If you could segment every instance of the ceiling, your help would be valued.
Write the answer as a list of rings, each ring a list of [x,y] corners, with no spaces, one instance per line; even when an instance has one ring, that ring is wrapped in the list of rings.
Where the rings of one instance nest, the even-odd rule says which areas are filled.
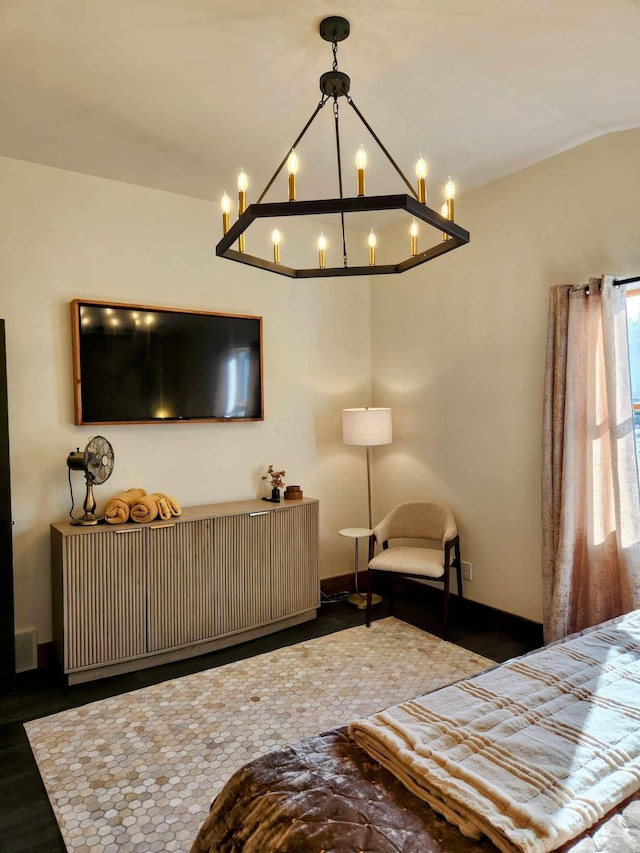
[[[234,195],[236,175],[243,166],[250,179],[249,200],[254,201],[319,101],[318,77],[331,67],[331,46],[318,36],[318,22],[327,15],[344,15],[351,23],[351,36],[338,47],[339,68],[350,75],[352,98],[410,179],[419,153],[429,162],[430,207],[440,203],[441,187],[450,173],[463,192],[606,132],[640,126],[640,0],[367,0],[343,0],[339,3],[300,0],[4,0],[0,5],[0,155],[207,199],[219,199],[224,190]],[[333,120],[329,103],[300,145],[299,198],[337,195]],[[340,103],[346,196],[355,192],[353,157],[360,142],[368,149],[367,192],[403,192],[401,183],[343,98]],[[287,177],[283,175],[266,200],[285,198]]]

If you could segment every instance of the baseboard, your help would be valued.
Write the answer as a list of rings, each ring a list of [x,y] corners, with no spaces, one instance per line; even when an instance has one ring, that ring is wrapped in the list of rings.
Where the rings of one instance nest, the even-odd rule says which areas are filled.
[[[355,592],[354,573],[352,572],[346,575],[335,576],[330,578],[323,578],[320,583],[321,591],[328,595],[333,595],[344,591]],[[368,572],[358,572],[358,583],[360,588],[366,588],[368,582],[367,579]]]
[[[37,649],[37,663],[38,669],[47,668],[53,666],[54,662],[54,646],[53,642],[48,642],[46,643],[38,644]]]
[[[524,629],[530,631],[539,631],[542,643],[543,624],[538,621],[507,612],[494,607],[466,598],[462,600],[461,604],[469,614],[472,612],[486,619],[498,619],[503,622],[508,622],[514,625],[519,625]]]
[[[530,642],[539,645],[543,645],[543,625],[539,622],[532,620],[465,598],[460,600],[455,593],[451,593],[451,598],[455,601],[457,608],[462,608],[462,612],[478,621],[488,624],[508,625],[513,632],[520,636],[530,638]],[[328,595],[335,594],[344,591],[355,592],[354,573],[321,579],[321,590]],[[358,585],[361,590],[366,590],[368,583],[368,572],[358,572]],[[422,590],[428,590],[436,596],[442,596],[442,590],[429,586],[423,586]],[[398,577],[398,581],[402,583],[402,579]]]

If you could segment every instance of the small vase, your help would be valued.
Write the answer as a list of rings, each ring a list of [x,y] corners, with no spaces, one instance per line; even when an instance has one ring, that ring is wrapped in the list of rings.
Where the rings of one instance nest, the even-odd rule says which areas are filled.
[[[280,502],[280,490],[277,488],[272,488],[271,497],[271,501],[276,502]]]

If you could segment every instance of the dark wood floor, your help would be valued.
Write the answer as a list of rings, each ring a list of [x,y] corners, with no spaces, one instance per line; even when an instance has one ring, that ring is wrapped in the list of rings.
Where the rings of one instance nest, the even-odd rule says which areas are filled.
[[[53,672],[41,670],[19,675],[16,691],[0,698],[0,853],[64,853],[65,849],[23,727],[23,722],[191,673],[218,666],[364,623],[364,614],[342,601],[323,603],[317,619],[263,638],[193,659],[83,685],[67,688]],[[497,661],[502,661],[537,647],[542,644],[541,625],[467,602],[452,599],[448,640]],[[436,634],[440,632],[441,593],[398,582],[394,595],[394,616]],[[388,616],[388,598],[376,609],[375,618]]]

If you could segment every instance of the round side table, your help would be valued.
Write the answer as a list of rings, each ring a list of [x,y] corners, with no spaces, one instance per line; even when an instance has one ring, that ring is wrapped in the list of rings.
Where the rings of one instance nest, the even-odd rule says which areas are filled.
[[[367,594],[359,592],[358,583],[359,557],[359,538],[369,538],[373,533],[373,529],[363,528],[345,528],[338,531],[339,535],[344,537],[353,539],[355,543],[354,568],[355,588],[356,592],[348,596],[347,601],[359,609],[364,610],[367,605]],[[381,596],[374,594],[372,596],[372,606],[380,604],[382,600]]]

